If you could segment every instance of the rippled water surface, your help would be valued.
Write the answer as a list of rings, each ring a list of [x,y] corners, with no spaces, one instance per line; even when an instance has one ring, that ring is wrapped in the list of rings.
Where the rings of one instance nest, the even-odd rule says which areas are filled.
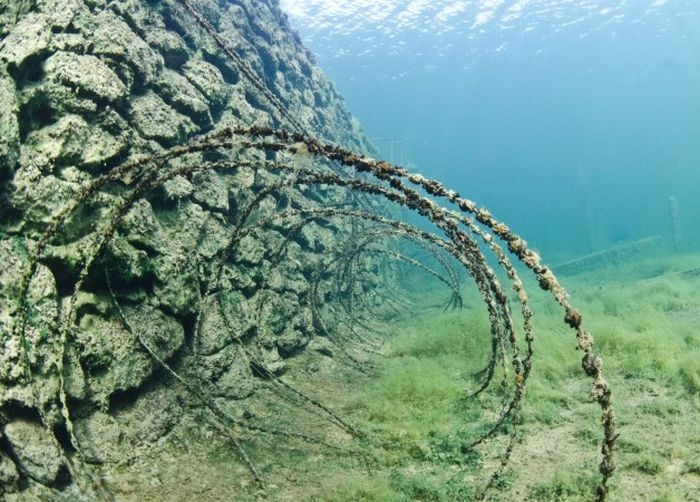
[[[435,176],[493,210],[548,255],[563,259],[650,236],[670,234],[669,196],[677,202],[688,246],[697,247],[700,210],[696,195],[700,181],[700,7],[690,0],[599,1],[533,0],[428,1],[424,0],[281,0],[292,22],[344,96],[385,158]]]

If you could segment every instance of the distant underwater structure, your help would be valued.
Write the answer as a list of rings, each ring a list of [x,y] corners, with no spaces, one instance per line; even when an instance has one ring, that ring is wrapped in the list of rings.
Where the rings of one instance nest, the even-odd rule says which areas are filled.
[[[517,257],[561,307],[563,321],[574,331],[585,374],[593,380],[592,394],[602,410],[602,456],[596,500],[605,500],[614,467],[615,424],[610,389],[581,316],[550,269],[519,235],[478,205],[435,181],[370,157],[372,149],[335,92],[291,30],[275,1],[240,0],[224,3],[207,0],[116,1],[88,0],[28,0],[4,4],[0,14],[0,103],[5,111],[0,119],[0,258],[5,265],[0,272],[0,492],[8,496],[26,492],[59,499],[111,499],[115,496],[100,470],[120,462],[123,430],[132,429],[154,443],[172,427],[173,416],[188,412],[178,399],[197,404],[232,443],[261,493],[267,485],[239,438],[244,432],[312,442],[318,439],[261,423],[238,407],[263,384],[290,395],[354,437],[364,435],[338,413],[282,379],[289,358],[304,352],[320,337],[331,343],[333,355],[361,367],[355,353],[369,346],[353,328],[384,303],[394,278],[390,263],[418,261],[403,251],[407,244],[427,249],[444,270],[415,262],[451,287],[450,306],[460,305],[459,280],[446,258],[456,261],[472,279],[484,302],[491,326],[491,356],[477,395],[497,383],[509,391],[492,425],[471,447],[506,429],[510,437],[498,465],[481,487],[485,495],[506,465],[517,436],[520,409],[534,357],[532,315],[526,290],[508,253]],[[517,328],[508,289],[513,291],[523,325]],[[419,226],[401,218],[406,208],[424,220]],[[183,391],[177,397],[167,383]]]

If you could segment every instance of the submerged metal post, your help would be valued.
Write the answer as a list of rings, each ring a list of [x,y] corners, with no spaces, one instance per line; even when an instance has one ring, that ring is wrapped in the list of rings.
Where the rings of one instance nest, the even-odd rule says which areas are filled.
[[[583,167],[579,166],[578,173],[579,186],[583,198],[584,210],[585,225],[588,249],[588,253],[592,253],[596,251],[598,247],[597,245],[596,232],[590,194],[585,173]]]
[[[673,246],[674,251],[679,252],[682,247],[682,230],[678,206],[676,198],[673,196],[669,196],[669,214],[671,222],[671,230]]]

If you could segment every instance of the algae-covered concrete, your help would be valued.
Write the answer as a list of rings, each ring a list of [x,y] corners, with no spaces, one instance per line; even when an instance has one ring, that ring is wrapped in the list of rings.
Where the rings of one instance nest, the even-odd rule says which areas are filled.
[[[257,126],[295,130],[360,151],[368,149],[357,123],[289,26],[276,1],[264,0],[19,0],[0,0],[0,457],[0,495],[12,501],[32,497],[72,500],[111,491],[98,466],[132,462],[137,447],[147,448],[167,435],[186,412],[173,375],[187,375],[200,391],[228,403],[253,395],[258,378],[285,372],[285,359],[302,351],[314,335],[308,299],[313,258],[333,243],[332,228],[306,225],[294,239],[279,232],[248,232],[238,243],[235,264],[226,267],[216,309],[202,282],[210,260],[225,249],[242,207],[250,203],[263,174],[243,166],[235,170],[202,170],[170,178],[125,205],[126,211],[111,220],[117,207],[137,184],[127,171],[87,197],[86,187],[122,166],[193,141],[198,136],[228,127]],[[258,200],[260,211],[305,204],[301,192]],[[306,194],[329,203],[344,203],[339,192],[329,189]],[[211,161],[207,154],[194,152],[171,161],[185,163]],[[255,351],[255,365],[241,351],[243,346]],[[115,228],[101,228],[105,221],[116,221]],[[279,259],[271,263],[271,249]]]

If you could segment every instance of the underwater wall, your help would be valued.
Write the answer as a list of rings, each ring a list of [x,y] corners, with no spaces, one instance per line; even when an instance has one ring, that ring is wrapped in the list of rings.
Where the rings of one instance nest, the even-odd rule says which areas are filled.
[[[347,203],[347,193],[327,187],[302,188],[289,193],[263,194],[255,188],[269,182],[268,174],[246,166],[270,155],[262,150],[236,150],[236,168],[198,169],[203,162],[223,162],[228,154],[192,146],[194,137],[228,128],[270,128],[301,132],[360,152],[370,149],[357,123],[290,27],[276,1],[154,0],[0,0],[0,382],[0,497],[19,501],[30,495],[55,500],[110,499],[119,488],[103,488],[98,466],[131,462],[169,432],[183,414],[183,396],[158,383],[186,376],[189,395],[207,395],[210,407],[244,398],[254,392],[255,381],[285,372],[285,359],[303,350],[313,337],[308,281],[315,258],[334,243],[332,225],[300,225],[292,230],[257,232],[253,229],[235,239],[237,248],[223,269],[214,270],[213,257],[221,255],[252,210],[270,213],[292,207],[307,207],[310,199],[325,205]],[[204,279],[214,273],[223,286],[212,291]],[[255,348],[255,362],[239,352],[242,345]],[[176,150],[189,143],[189,151]]]

